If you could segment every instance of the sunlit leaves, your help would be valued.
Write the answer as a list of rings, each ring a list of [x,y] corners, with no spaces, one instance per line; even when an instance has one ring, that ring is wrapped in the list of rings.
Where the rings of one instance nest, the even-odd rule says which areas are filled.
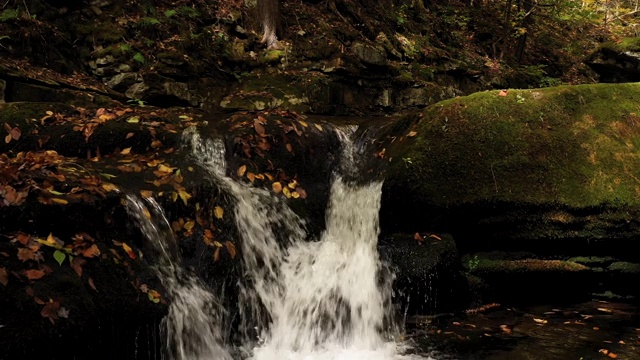
[[[279,182],[275,182],[273,183],[272,184],[272,189],[276,194],[281,192],[283,189],[283,187],[281,183]]]
[[[155,303],[159,303],[161,298],[161,296],[159,292],[155,290],[149,290],[147,293],[149,300]]]
[[[247,166],[245,165],[243,165],[239,167],[237,171],[237,176],[240,177],[244,176],[245,173],[247,169]]]
[[[227,250],[231,258],[235,258],[236,254],[236,249],[234,244],[229,241],[226,241],[225,244]]]

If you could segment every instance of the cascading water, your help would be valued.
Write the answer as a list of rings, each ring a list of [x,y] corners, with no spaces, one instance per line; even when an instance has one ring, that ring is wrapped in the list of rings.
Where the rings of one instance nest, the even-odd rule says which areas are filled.
[[[387,276],[380,276],[381,266],[376,247],[379,230],[378,220],[382,182],[376,181],[363,185],[345,181],[338,173],[332,183],[330,202],[327,212],[327,227],[319,241],[306,242],[303,221],[282,202],[267,191],[237,182],[226,176],[224,145],[220,140],[203,140],[193,128],[184,133],[191,146],[193,156],[213,177],[215,182],[229,191],[236,199],[235,217],[242,242],[245,271],[251,280],[249,284],[241,285],[241,300],[246,306],[244,319],[262,319],[267,321],[253,324],[260,330],[259,339],[249,356],[256,360],[309,359],[392,359],[411,358],[399,354],[398,345],[388,337],[392,334],[391,279]],[[342,169],[355,168],[352,143],[346,142]]]
[[[196,276],[187,272],[181,267],[176,242],[163,210],[153,198],[141,199],[131,195],[126,195],[128,213],[137,221],[143,234],[155,248],[158,258],[156,267],[159,277],[166,289],[170,298],[170,304],[168,313],[164,320],[164,328],[167,333],[166,343],[169,356],[178,360],[210,360],[214,359],[227,360],[232,359],[224,344],[221,328],[222,324],[222,309],[214,295],[200,282]]]

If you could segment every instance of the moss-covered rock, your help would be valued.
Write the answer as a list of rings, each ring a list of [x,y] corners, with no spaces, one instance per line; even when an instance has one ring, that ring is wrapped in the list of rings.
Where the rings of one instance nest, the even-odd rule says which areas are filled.
[[[601,84],[528,90],[490,91],[445,101],[430,107],[421,114],[410,116],[395,124],[382,145],[391,162],[383,203],[383,223],[388,230],[409,229],[414,222],[428,223],[442,231],[452,232],[463,249],[505,247],[509,249],[580,255],[611,255],[615,252],[626,257],[637,257],[635,252],[628,251],[640,233],[640,169],[637,165],[640,158],[640,108],[637,99],[640,94],[640,84]],[[584,246],[583,251],[573,251],[572,246]]]
[[[640,80],[640,37],[625,38],[619,42],[608,42],[601,45],[595,52],[588,56],[585,62],[590,67],[600,76],[600,81],[605,82],[623,82],[636,81]]]

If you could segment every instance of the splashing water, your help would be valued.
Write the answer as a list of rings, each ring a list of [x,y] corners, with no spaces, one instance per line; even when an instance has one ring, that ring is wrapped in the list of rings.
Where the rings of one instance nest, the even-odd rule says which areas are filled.
[[[356,185],[336,176],[331,188],[330,204],[327,210],[327,227],[319,241],[311,242],[305,241],[304,222],[282,202],[267,191],[237,182],[226,176],[224,144],[219,140],[203,140],[194,129],[189,129],[184,136],[190,144],[194,158],[213,176],[214,181],[234,196],[236,201],[235,214],[237,226],[241,236],[245,271],[251,280],[249,284],[241,284],[241,302],[246,306],[242,313],[246,329],[256,326],[259,330],[259,340],[252,352],[252,360],[317,359],[353,360],[362,359],[417,359],[421,357],[400,354],[400,345],[393,342],[389,337],[393,332],[391,301],[391,277],[381,275],[382,266],[376,248],[379,231],[378,219],[382,182],[377,181],[364,185]],[[342,169],[355,168],[354,149],[352,142],[345,142]]]
[[[208,291],[195,275],[188,273],[181,267],[176,242],[163,210],[153,198],[141,199],[131,195],[127,195],[127,211],[137,222],[143,234],[151,243],[156,251],[158,259],[156,269],[160,279],[165,287],[170,298],[170,304],[168,313],[163,322],[167,333],[166,346],[170,357],[179,360],[209,360],[213,359],[228,360],[232,359],[224,345],[221,328],[223,310],[212,293]]]

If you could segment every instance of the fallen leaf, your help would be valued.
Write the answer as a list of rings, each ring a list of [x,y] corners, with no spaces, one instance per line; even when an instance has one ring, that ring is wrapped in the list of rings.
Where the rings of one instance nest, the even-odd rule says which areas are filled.
[[[122,247],[131,259],[136,259],[136,255],[132,248],[125,243],[123,241],[122,246]]]
[[[258,119],[255,119],[254,122],[254,128],[257,134],[263,137],[265,136],[265,129],[264,127]]]
[[[324,131],[323,130],[322,126],[318,124],[314,124],[316,128],[320,131]]]
[[[56,198],[51,198],[51,200],[55,203],[64,205],[68,204],[68,201],[64,199]]]
[[[91,288],[97,292],[98,291],[94,282],[92,278],[89,278],[88,281],[88,283]]]
[[[133,132],[129,132],[126,136],[125,139],[128,139],[134,136],[134,133]]]
[[[186,206],[188,201],[191,197],[191,195],[184,190],[180,190],[178,193],[179,196],[182,200],[185,206]]]
[[[36,280],[42,278],[45,274],[45,272],[41,270],[37,270],[31,269],[33,270],[26,270],[22,273],[30,280]]]
[[[92,258],[100,255],[101,253],[97,245],[95,243],[88,248],[81,251],[81,255],[86,258]]]
[[[272,189],[275,193],[279,193],[281,192],[283,188],[281,183],[279,182],[274,182],[272,185]]]
[[[501,90],[498,94],[498,96],[507,96],[508,94],[508,90]]]
[[[214,209],[214,214],[217,219],[222,219],[224,212],[224,211],[221,206],[216,206]]]
[[[131,147],[127,148],[126,148],[121,151],[120,152],[121,155],[129,155],[131,152]]]
[[[229,253],[231,257],[231,258],[235,258],[236,254],[236,249],[235,245],[231,242],[230,241],[226,241],[225,244],[226,248]]]
[[[35,260],[35,254],[31,249],[27,248],[20,248],[18,249],[18,253],[17,255],[18,259],[24,262],[30,260]]]
[[[409,137],[413,137],[417,135],[417,132],[415,131],[411,131],[406,135]]]
[[[533,320],[537,323],[541,324],[545,324],[549,321],[546,320],[537,318],[533,318]]]
[[[214,262],[217,262],[219,260],[220,254],[220,249],[218,246],[214,252],[213,259],[214,257]]]
[[[188,231],[191,231],[195,225],[195,221],[193,220],[189,220],[184,224],[183,228]]]
[[[290,198],[291,196],[291,192],[288,187],[284,187],[282,190],[283,195],[284,194],[286,198]]]
[[[83,270],[82,266],[86,264],[87,261],[83,258],[79,257],[74,257],[72,261],[71,262],[71,267],[76,273],[80,278],[83,274]]]
[[[442,240],[440,237],[434,234],[429,235],[429,238],[432,238],[439,241]]]
[[[292,152],[293,148],[292,150],[292,145],[289,143],[288,142],[285,146],[288,152]]]
[[[5,286],[7,285],[9,280],[8,273],[4,267],[0,267],[0,284],[3,284],[1,285]]]
[[[247,167],[246,165],[242,165],[237,171],[237,176],[240,177],[244,176],[245,173],[247,169]]]
[[[59,317],[58,316],[58,312],[60,308],[60,304],[58,301],[54,301],[51,299],[46,303],[41,311],[41,316],[47,318],[51,321],[52,324],[55,324],[55,319],[56,321]]]
[[[60,307],[60,308],[57,313],[57,315],[61,318],[68,318],[70,313],[70,311],[63,307]]]
[[[160,301],[161,296],[160,293],[155,290],[149,290],[147,293],[149,300],[150,300],[155,303],[159,303]]]
[[[126,121],[126,122],[131,123],[139,123],[140,120],[139,119],[137,116],[131,116],[133,117],[129,117]]]
[[[246,176],[249,180],[249,181],[253,183],[255,180],[255,174],[252,172],[248,172]]]

